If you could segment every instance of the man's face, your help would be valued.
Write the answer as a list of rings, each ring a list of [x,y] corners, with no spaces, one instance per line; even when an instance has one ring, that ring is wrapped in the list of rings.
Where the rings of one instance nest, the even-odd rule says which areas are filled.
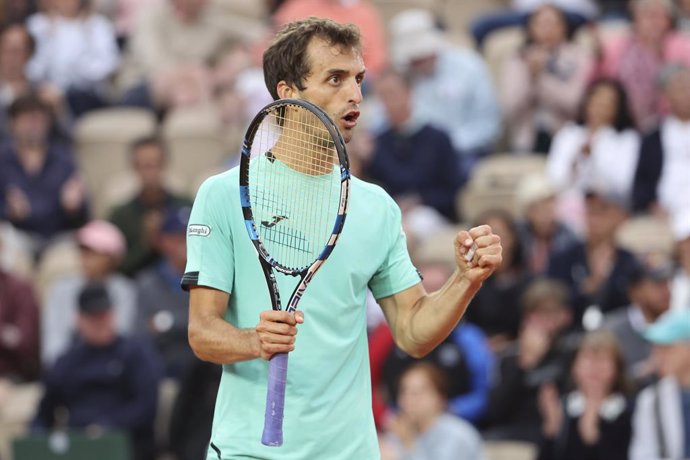
[[[21,26],[12,26],[5,31],[0,37],[0,75],[4,75],[9,78],[16,78],[24,74],[26,64],[31,56],[29,40],[27,31]]]
[[[376,90],[385,109],[390,124],[394,127],[399,127],[405,123],[409,118],[411,114],[411,98],[410,91],[403,80],[397,75],[390,74],[383,77],[377,81]]]
[[[669,280],[662,280],[644,279],[639,281],[636,285],[631,288],[630,293],[631,300],[642,309],[643,312],[651,318],[657,318],[669,308],[671,299],[670,284]]]
[[[352,137],[359,115],[359,105],[362,101],[362,94],[361,87],[365,72],[365,68],[362,57],[357,50],[330,45],[322,39],[313,38],[307,48],[307,55],[311,68],[310,74],[305,78],[303,85],[305,89],[301,91],[295,87],[290,88],[281,96],[304,99],[317,105],[329,115],[339,129],[345,142],[349,142]]]
[[[621,223],[625,220],[627,215],[625,211],[617,205],[609,201],[598,196],[591,196],[586,199],[586,218],[588,238],[591,242],[599,242],[613,237],[614,233]]]
[[[99,347],[103,347],[112,343],[116,337],[116,332],[112,310],[106,310],[106,311],[90,313],[79,313],[78,318],[77,325],[80,336],[83,341],[92,346]]]
[[[23,144],[39,145],[44,143],[48,137],[50,126],[50,119],[47,113],[42,110],[29,110],[18,114],[11,122],[11,131],[14,138],[18,143]]]
[[[137,148],[133,156],[133,166],[144,188],[153,188],[162,186],[164,166],[165,166],[165,157],[163,152],[159,146],[154,144],[145,144]]]

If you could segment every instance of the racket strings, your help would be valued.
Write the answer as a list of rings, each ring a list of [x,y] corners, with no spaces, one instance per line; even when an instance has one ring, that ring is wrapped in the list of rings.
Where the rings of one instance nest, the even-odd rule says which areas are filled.
[[[259,239],[273,259],[281,265],[292,270],[299,271],[309,266],[317,259],[330,238],[338,211],[341,184],[336,151],[330,134],[318,117],[300,106],[288,106],[265,117],[254,136],[249,173],[249,196]],[[271,158],[265,155],[271,151]]]

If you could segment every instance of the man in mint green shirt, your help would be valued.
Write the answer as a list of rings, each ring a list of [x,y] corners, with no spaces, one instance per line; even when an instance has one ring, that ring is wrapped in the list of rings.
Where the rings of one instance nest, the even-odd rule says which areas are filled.
[[[237,168],[206,180],[196,198],[188,229],[188,264],[182,283],[190,292],[189,341],[198,358],[221,364],[224,370],[217,399],[208,459],[316,459],[343,460],[380,458],[371,409],[371,395],[365,319],[365,296],[368,287],[381,305],[398,346],[413,356],[423,356],[444,339],[459,321],[470,299],[501,261],[500,239],[486,225],[459,233],[454,248],[458,269],[437,293],[427,294],[408,255],[398,207],[381,188],[353,178],[345,228],[333,252],[309,286],[297,312],[271,311],[267,287],[253,246],[246,233],[240,205]],[[351,139],[359,114],[364,68],[358,29],[328,20],[312,18],[287,24],[264,54],[265,83],[275,99],[298,98],[309,100],[328,112],[347,142]],[[280,448],[261,445],[269,357],[278,352],[291,352],[285,403],[284,444]],[[298,279],[277,274],[280,292],[291,292]],[[477,248],[471,261],[464,257],[473,245]]]

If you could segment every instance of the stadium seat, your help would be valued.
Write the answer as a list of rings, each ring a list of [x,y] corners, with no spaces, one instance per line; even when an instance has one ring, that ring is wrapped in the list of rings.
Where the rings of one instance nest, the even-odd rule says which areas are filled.
[[[500,77],[505,60],[523,44],[525,39],[525,35],[522,27],[517,26],[513,27],[508,27],[497,30],[488,35],[484,43],[483,52],[484,57],[489,70],[496,85],[500,83]]]
[[[473,0],[453,1],[445,0],[439,10],[442,18],[450,34],[467,33],[473,21],[482,16],[487,14],[496,12],[510,7],[510,1],[506,0]]]
[[[14,440],[13,445],[14,460],[95,460],[131,460],[129,440],[124,434],[116,432],[109,432],[93,434],[78,432],[61,432],[49,434],[35,434]]]
[[[674,249],[674,239],[669,222],[666,218],[648,215],[634,217],[625,222],[618,230],[616,237],[619,245],[640,257],[657,256],[668,258],[672,256]]]
[[[81,264],[78,247],[75,241],[70,238],[65,238],[52,244],[45,250],[37,267],[34,284],[39,301],[39,305],[43,305],[48,290],[56,280],[60,278],[78,274],[81,272]]]
[[[131,108],[109,108],[88,113],[81,118],[75,127],[75,134],[77,161],[86,182],[90,196],[93,215],[97,217],[105,217],[106,211],[103,204],[103,185],[107,183],[110,178],[130,169],[129,158],[129,148],[132,142],[142,137],[152,135],[156,132],[157,123],[153,114],[147,110]]]
[[[488,441],[484,443],[486,460],[532,460],[536,458],[537,451],[536,447],[532,444],[524,442],[510,441]]]
[[[10,380],[0,380],[0,458],[5,459],[11,459],[11,448],[12,440],[20,436],[24,436],[27,430],[43,392],[43,388],[41,384],[37,383],[31,383],[15,384],[8,381]],[[40,459],[40,457],[35,457],[36,460]]]
[[[513,216],[518,217],[519,208],[516,201],[517,192],[520,181],[525,175],[545,171],[546,159],[543,155],[532,154],[527,155],[497,154],[488,157],[478,164],[466,186],[459,193],[456,201],[458,214],[465,222],[473,222],[482,213],[491,209],[500,209],[510,212]]]
[[[431,11],[438,15],[442,14],[441,4],[443,0],[373,0],[372,2],[379,12],[384,23],[387,25],[391,18],[400,12],[409,9],[418,9],[416,8],[426,9]]]
[[[102,206],[106,217],[110,216],[112,211],[115,206],[122,204],[132,199],[139,189],[139,181],[132,171],[126,171],[113,176],[105,183],[103,187]],[[187,190],[185,181],[171,172],[166,172],[164,179],[164,183],[169,190],[179,195],[186,196],[192,196]]]
[[[162,134],[168,145],[170,156],[170,171],[184,183],[187,190],[192,189],[192,183],[197,180],[200,174],[207,171],[220,166],[228,156],[220,133],[221,129],[216,111],[213,107],[202,107],[179,109],[169,114],[163,124]]]

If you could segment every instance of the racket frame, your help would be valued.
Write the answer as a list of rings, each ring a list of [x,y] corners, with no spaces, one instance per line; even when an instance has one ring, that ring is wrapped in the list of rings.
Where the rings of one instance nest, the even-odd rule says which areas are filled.
[[[349,162],[344,141],[338,129],[328,115],[317,106],[305,100],[291,99],[283,99],[272,102],[259,111],[250,124],[246,132],[241,152],[239,181],[241,206],[246,228],[250,239],[254,246],[266,281],[273,310],[282,310],[281,299],[274,270],[292,276],[300,276],[300,280],[289,298],[286,311],[291,312],[295,311],[307,287],[316,273],[330,255],[343,229],[349,200],[350,184]],[[273,258],[261,242],[252,210],[249,177],[249,172],[254,136],[266,117],[272,116],[278,107],[297,106],[307,109],[321,121],[331,137],[338,156],[341,184],[338,211],[331,234],[326,244],[316,259],[308,267],[296,269],[285,266]],[[283,442],[282,426],[287,368],[287,353],[277,353],[269,361],[269,374],[264,429],[262,436],[262,444],[269,446],[280,446]]]

